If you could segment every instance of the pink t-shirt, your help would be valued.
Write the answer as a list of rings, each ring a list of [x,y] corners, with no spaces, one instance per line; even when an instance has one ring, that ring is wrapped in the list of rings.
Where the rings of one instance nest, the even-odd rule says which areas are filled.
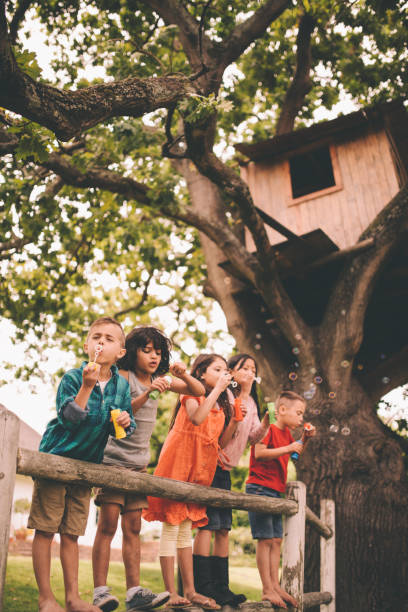
[[[262,440],[268,430],[268,425],[264,426],[260,421],[258,417],[256,403],[250,395],[243,403],[248,410],[243,420],[238,425],[233,437],[227,445],[222,449],[223,453],[223,469],[230,471],[232,468],[237,466],[248,442],[254,444]]]

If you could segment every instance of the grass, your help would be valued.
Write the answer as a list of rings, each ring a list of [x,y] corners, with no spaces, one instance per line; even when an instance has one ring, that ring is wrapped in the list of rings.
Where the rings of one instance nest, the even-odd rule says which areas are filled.
[[[38,608],[37,603],[38,592],[35,580],[30,557],[22,557],[9,555],[8,559],[3,609],[8,612],[37,612]],[[260,583],[257,568],[233,566],[230,570],[231,581],[230,586],[233,591],[239,593],[244,592],[249,600],[260,600]],[[123,564],[118,562],[111,562],[108,581],[114,592],[121,602],[117,612],[125,612],[124,602],[126,593]],[[158,563],[143,563],[141,570],[141,583],[155,592],[160,592],[164,588]],[[92,567],[90,561],[81,560],[79,571],[79,587],[82,598],[91,602],[93,592],[92,575]],[[57,599],[63,607],[64,601],[64,590],[61,566],[58,559],[52,559],[51,575],[52,585]]]

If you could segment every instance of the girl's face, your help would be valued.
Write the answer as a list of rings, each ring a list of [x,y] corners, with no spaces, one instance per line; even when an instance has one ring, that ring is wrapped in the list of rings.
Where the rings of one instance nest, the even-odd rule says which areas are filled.
[[[151,341],[144,347],[137,349],[135,369],[136,372],[140,372],[144,374],[154,374],[158,368],[161,360],[161,349],[156,349]]]
[[[243,362],[238,362],[235,366],[232,371],[233,375],[235,381],[239,383],[245,379],[246,380],[250,379],[252,382],[256,376],[256,365],[253,359],[248,358]]]
[[[227,371],[227,366],[225,361],[220,358],[216,358],[207,368],[205,372],[201,375],[201,379],[205,385],[209,388],[214,388],[219,378],[223,373]]]

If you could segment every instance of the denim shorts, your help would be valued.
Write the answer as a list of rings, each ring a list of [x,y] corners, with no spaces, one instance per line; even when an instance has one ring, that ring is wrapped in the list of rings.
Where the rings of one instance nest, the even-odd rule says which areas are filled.
[[[232,511],[230,508],[212,507],[207,507],[208,524],[199,528],[213,531],[224,530],[230,530],[232,522]],[[231,490],[231,481],[230,472],[217,466],[217,467],[211,487],[227,490]]]
[[[282,514],[261,513],[249,511],[248,514],[253,539],[260,539],[283,538]],[[280,498],[281,494],[277,491],[258,484],[248,483],[246,486],[246,494],[261,495],[271,497]]]

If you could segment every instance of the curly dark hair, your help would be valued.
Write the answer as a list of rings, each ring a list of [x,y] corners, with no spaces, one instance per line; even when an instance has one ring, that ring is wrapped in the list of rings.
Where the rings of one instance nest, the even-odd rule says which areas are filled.
[[[161,360],[155,374],[156,376],[164,374],[168,372],[170,359],[170,355],[172,344],[169,338],[160,330],[153,326],[138,326],[133,329],[126,337],[125,343],[126,353],[122,358],[118,360],[117,365],[119,369],[135,371],[135,367],[137,359],[137,350],[145,348],[149,342],[152,342],[154,348],[161,351]]]
[[[207,387],[205,383],[202,379],[202,376],[210,365],[217,359],[220,359],[226,363],[226,360],[221,355],[213,353],[209,354],[202,353],[196,358],[192,365],[191,372],[191,376],[198,379],[204,386],[206,390],[205,396],[208,396],[212,389]],[[233,408],[232,408],[226,389],[218,396],[217,403],[222,407],[225,417],[224,429],[228,424],[232,416]],[[173,426],[180,407],[180,401],[178,401],[173,413],[169,427],[169,431]]]
[[[255,359],[251,355],[243,353],[241,353],[233,356],[227,361],[227,365],[230,370],[232,370],[238,366],[238,370],[242,368],[248,360],[252,360],[255,365],[255,376],[257,376],[258,370],[257,364]],[[259,419],[261,418],[260,407],[258,398],[257,385],[256,381],[254,379],[250,392],[250,394],[256,405]],[[232,393],[236,396],[240,395],[241,389],[239,383],[236,388],[231,388]]]

